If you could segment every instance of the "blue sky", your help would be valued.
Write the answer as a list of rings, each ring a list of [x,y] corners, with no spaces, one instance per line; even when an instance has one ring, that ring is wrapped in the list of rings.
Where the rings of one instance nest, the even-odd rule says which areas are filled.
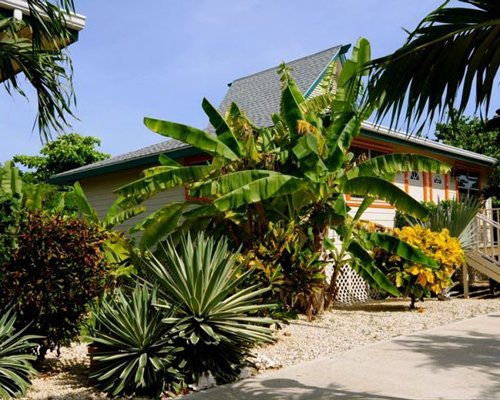
[[[381,56],[397,49],[407,37],[402,28],[413,28],[426,14],[441,2],[434,0],[235,0],[149,0],[140,2],[128,0],[88,1],[76,0],[77,12],[87,16],[87,24],[78,41],[70,47],[74,66],[74,84],[78,102],[76,112],[80,120],[73,123],[74,131],[102,139],[101,149],[115,156],[165,139],[143,127],[142,118],[148,116],[170,120],[204,128],[207,120],[201,108],[201,100],[205,96],[214,104],[220,103],[231,80],[337,45],[354,43],[360,35],[371,40],[373,56]],[[32,130],[35,113],[35,97],[30,103],[18,96],[11,98],[3,89],[0,94],[2,145],[0,149],[0,161],[7,160],[15,154],[36,154],[41,146],[37,132]]]

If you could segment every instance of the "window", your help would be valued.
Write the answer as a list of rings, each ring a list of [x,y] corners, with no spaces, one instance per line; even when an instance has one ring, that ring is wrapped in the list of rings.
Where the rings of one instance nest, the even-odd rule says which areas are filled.
[[[410,180],[417,181],[419,181],[420,180],[420,176],[418,172],[416,171],[412,171],[410,175]]]
[[[471,196],[475,197],[479,197],[480,193],[479,174],[475,172],[460,170],[456,171],[456,179],[458,187],[459,198],[462,198]]]
[[[377,150],[355,146],[351,146],[350,150],[354,155],[353,161],[356,163],[361,163],[366,160],[382,155],[387,154]],[[361,200],[365,197],[352,194],[348,199],[357,199]]]
[[[356,146],[351,146],[350,150],[354,155],[354,157],[353,161],[357,161],[358,159],[361,163],[364,160],[376,157],[381,155],[386,154],[386,153],[368,148],[364,148]]]

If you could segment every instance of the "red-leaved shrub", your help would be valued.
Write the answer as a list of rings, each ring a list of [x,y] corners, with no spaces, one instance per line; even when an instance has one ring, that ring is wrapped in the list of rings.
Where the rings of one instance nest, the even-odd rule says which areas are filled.
[[[23,326],[31,322],[30,332],[46,337],[39,358],[44,356],[47,349],[53,349],[68,343],[78,335],[78,326],[85,314],[86,306],[104,290],[108,284],[109,272],[103,248],[106,233],[95,224],[79,219],[61,215],[48,216],[40,213],[28,213],[21,223],[17,243],[17,249],[9,261],[0,266],[0,303],[4,306],[11,304],[18,317],[17,323]]]

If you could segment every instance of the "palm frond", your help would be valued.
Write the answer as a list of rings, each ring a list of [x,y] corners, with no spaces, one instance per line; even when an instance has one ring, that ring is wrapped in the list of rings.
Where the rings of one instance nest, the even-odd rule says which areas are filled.
[[[68,117],[74,117],[72,110],[75,100],[72,84],[72,63],[66,52],[60,49],[62,43],[67,44],[69,39],[62,33],[56,34],[53,28],[50,27],[51,37],[48,28],[40,31],[22,21],[17,21],[12,18],[8,18],[1,21],[0,26],[0,80],[4,82],[8,94],[15,92],[26,98],[27,96],[20,85],[17,73],[21,72],[37,93],[38,107],[37,125],[42,139],[47,140],[51,137],[51,130],[60,131],[70,126]],[[36,33],[43,34],[44,44],[37,44]],[[47,43],[48,38],[56,43]],[[36,22],[36,18],[32,18],[32,24]],[[51,26],[46,20],[44,25]],[[29,32],[26,38],[24,32]]]
[[[377,117],[379,121],[392,112],[391,126],[396,126],[403,118],[409,126],[416,126],[417,121],[421,122],[420,128],[435,117],[443,118],[445,112],[450,110],[454,107],[463,112],[473,96],[476,109],[484,108],[485,113],[488,112],[494,81],[500,62],[500,6],[496,0],[461,0],[467,7],[447,7],[448,1],[424,18],[402,47],[390,55],[374,60],[367,65],[371,72],[369,95],[371,102],[379,105]]]

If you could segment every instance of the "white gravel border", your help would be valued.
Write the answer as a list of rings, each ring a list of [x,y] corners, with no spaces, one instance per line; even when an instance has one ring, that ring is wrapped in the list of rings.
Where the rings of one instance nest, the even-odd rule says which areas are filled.
[[[330,356],[353,348],[439,326],[455,321],[500,311],[500,299],[485,300],[473,299],[454,299],[449,301],[430,300],[417,304],[419,308],[411,312],[408,307],[409,300],[383,300],[356,306],[338,308],[327,312],[312,322],[303,317],[291,323],[277,333],[277,343],[256,349],[256,360],[260,371],[290,366],[302,362]],[[61,349],[61,358],[57,360],[53,354],[48,355],[48,369],[33,379],[33,384],[24,398],[36,400],[48,399],[55,400],[65,399],[86,400],[106,399],[105,395],[89,388],[86,375],[88,364],[85,344],[77,344]]]

